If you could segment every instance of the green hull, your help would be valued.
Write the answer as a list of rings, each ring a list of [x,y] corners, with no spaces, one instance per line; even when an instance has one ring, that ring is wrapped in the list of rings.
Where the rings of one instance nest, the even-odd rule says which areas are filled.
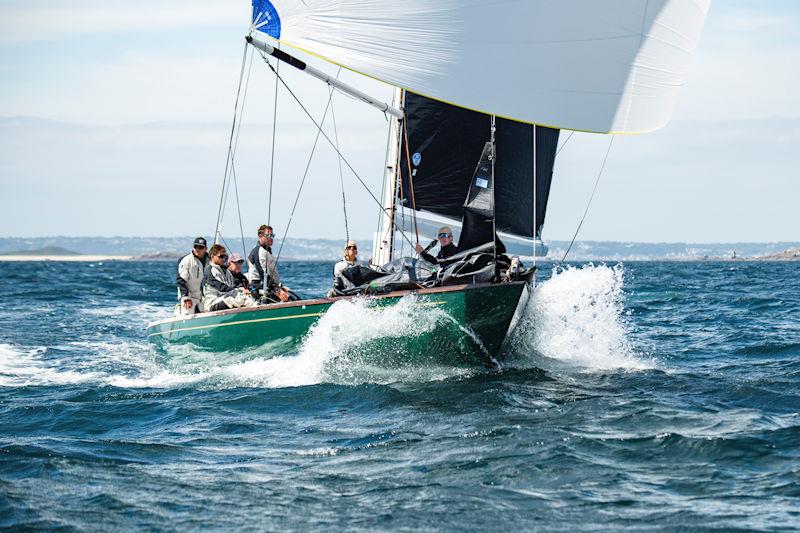
[[[382,362],[388,353],[403,358],[438,358],[443,355],[466,363],[483,362],[496,357],[504,340],[524,287],[524,281],[497,285],[481,284],[395,292],[390,294],[365,298],[370,306],[394,306],[402,297],[415,294],[415,305],[438,309],[444,312],[444,320],[437,320],[435,328],[416,335],[410,335],[400,331],[396,337],[389,337],[370,342],[369,350],[380,355]],[[241,350],[265,346],[273,356],[292,354],[312,327],[336,301],[351,297],[335,298],[292,302],[201,314],[188,318],[175,318],[152,324],[147,329],[149,341],[163,348],[176,344],[188,344],[209,351],[224,351]]]

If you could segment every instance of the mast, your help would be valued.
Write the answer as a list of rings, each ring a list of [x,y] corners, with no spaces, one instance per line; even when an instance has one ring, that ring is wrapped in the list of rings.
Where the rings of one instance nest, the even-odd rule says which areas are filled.
[[[532,261],[534,266],[536,266],[536,254],[537,224],[537,163],[536,165],[537,157],[536,143],[537,141],[537,126],[533,125],[533,130],[533,204],[533,254]]]
[[[400,154],[401,148],[401,136],[400,132],[401,122],[395,115],[390,119],[386,153],[386,162],[384,180],[384,193],[382,209],[380,213],[377,231],[374,235],[373,244],[373,252],[371,262],[373,266],[381,266],[392,260],[394,251],[395,227],[394,220],[398,195]],[[398,107],[402,106],[403,93],[402,89],[396,88],[393,95],[392,107]]]

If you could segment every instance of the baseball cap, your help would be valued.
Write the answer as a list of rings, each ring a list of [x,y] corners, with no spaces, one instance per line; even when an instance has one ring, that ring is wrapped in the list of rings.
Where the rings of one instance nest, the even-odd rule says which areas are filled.
[[[201,237],[197,237],[194,241],[194,247],[207,247],[207,243],[205,238]]]
[[[240,263],[244,262],[244,260],[242,256],[237,253],[232,253],[229,257],[228,261],[232,263]]]

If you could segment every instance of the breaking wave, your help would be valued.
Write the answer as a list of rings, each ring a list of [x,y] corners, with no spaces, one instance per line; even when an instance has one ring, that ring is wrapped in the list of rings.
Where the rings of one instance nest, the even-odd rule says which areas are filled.
[[[532,364],[546,368],[565,364],[591,370],[624,369],[647,369],[655,366],[653,361],[636,352],[629,339],[629,325],[623,303],[623,266],[589,265],[578,267],[555,267],[550,279],[538,285],[532,297],[528,301],[511,336],[512,364]]]
[[[452,364],[444,358],[409,357],[409,343],[422,342],[440,325],[452,325],[454,343],[473,343],[474,333],[459,327],[447,313],[433,306],[421,305],[415,297],[406,297],[393,305],[384,307],[364,299],[336,302],[310,331],[294,356],[272,357],[269,345],[234,353],[206,353],[185,345],[170,347],[168,356],[159,355],[144,341],[75,341],[58,348],[59,356],[50,356],[51,349],[42,347],[22,348],[0,343],[0,386],[21,386],[87,384],[128,388],[168,388],[195,386],[212,388],[249,387],[289,387],[326,383],[349,384],[439,380],[476,371],[453,358]]]

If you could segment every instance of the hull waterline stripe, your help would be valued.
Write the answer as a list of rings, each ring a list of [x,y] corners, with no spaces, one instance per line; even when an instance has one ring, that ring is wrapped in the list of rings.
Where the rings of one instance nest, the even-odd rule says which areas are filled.
[[[167,331],[156,332],[148,334],[148,337],[159,335],[171,335],[169,334],[202,329],[209,329],[227,326],[273,321],[300,318],[317,317],[323,315],[325,311],[320,312],[295,315],[245,320],[216,324],[212,324],[182,328],[171,329]],[[440,301],[434,302],[423,302],[419,305],[427,306],[444,304],[446,302]]]
[[[210,329],[220,327],[262,322],[300,318],[314,317],[321,316],[325,312],[319,312],[317,313],[311,313],[296,315],[255,319],[230,322],[225,323],[213,324],[174,329],[167,331],[151,333],[148,337],[156,335],[168,335],[172,333],[175,333],[200,329]]]

